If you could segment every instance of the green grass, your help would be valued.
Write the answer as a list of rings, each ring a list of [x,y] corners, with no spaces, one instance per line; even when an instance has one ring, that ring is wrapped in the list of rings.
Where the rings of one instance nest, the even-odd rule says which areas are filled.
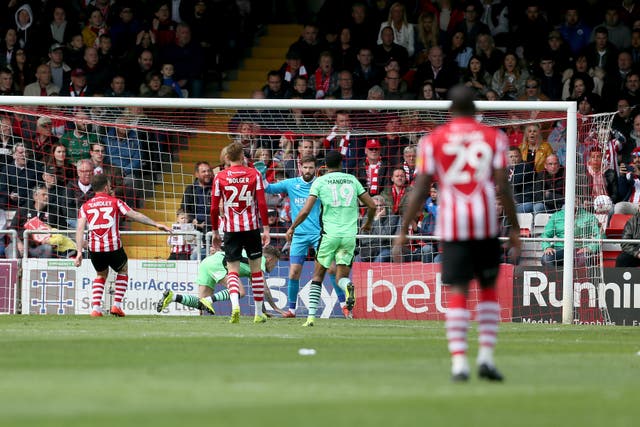
[[[257,326],[247,317],[238,325],[229,325],[224,318],[129,317],[93,319],[88,316],[0,316],[0,426],[186,426],[193,425],[230,426],[497,426],[640,426],[639,384],[640,360],[639,328],[505,324],[501,325],[496,362],[507,378],[504,384],[481,383],[474,376],[468,384],[452,384],[449,380],[449,362],[442,323],[421,322],[318,320],[315,328],[302,328],[303,319],[275,319]],[[316,348],[316,356],[298,356],[299,348]],[[475,354],[475,331],[471,332],[471,354]]]

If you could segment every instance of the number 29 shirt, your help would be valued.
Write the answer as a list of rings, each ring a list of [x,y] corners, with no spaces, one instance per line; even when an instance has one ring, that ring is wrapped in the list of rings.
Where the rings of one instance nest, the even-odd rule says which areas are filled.
[[[479,240],[493,238],[498,235],[498,221],[496,207],[496,189],[493,177],[494,170],[507,168],[508,139],[502,131],[479,123],[468,117],[459,117],[435,129],[433,133],[422,138],[418,148],[416,171],[433,177],[439,184],[439,212],[436,223],[436,233],[445,241],[456,241]]]

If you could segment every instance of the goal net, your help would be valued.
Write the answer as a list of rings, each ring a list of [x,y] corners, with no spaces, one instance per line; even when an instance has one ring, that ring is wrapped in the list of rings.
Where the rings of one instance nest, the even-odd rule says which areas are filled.
[[[209,203],[202,189],[210,184],[211,175],[198,168],[203,164],[215,171],[224,167],[219,151],[232,140],[244,143],[247,159],[271,182],[300,175],[299,155],[314,154],[319,160],[318,174],[323,172],[322,159],[327,149],[341,150],[346,157],[345,170],[359,177],[389,218],[379,221],[372,235],[360,236],[352,275],[358,291],[355,317],[395,319],[443,319],[448,294],[440,282],[437,238],[433,236],[433,203],[416,220],[402,263],[389,262],[390,245],[414,177],[415,147],[420,137],[448,119],[448,102],[299,100],[180,100],[97,98],[90,99],[5,97],[0,99],[3,164],[1,202],[8,218],[5,228],[16,228],[21,239],[25,227],[13,220],[22,206],[34,202],[33,187],[46,187],[52,214],[48,226],[59,229],[44,236],[65,235],[64,230],[73,229],[77,208],[87,193],[80,174],[83,163],[95,173],[109,173],[118,196],[143,213],[178,230],[210,232],[208,216]],[[578,225],[580,216],[566,215],[571,229],[561,241],[565,247],[564,265],[542,266],[542,231],[547,221],[563,204],[572,209],[577,203],[593,216],[594,202],[586,161],[592,152],[599,151],[602,164],[608,161],[611,114],[576,119],[574,103],[479,102],[478,120],[506,131],[513,146],[523,145],[528,128],[536,128],[540,139],[549,143],[567,172],[562,180],[567,199],[543,211],[523,210],[521,227],[528,230],[524,250],[517,266],[505,250],[500,282],[503,321],[603,321],[608,319],[599,298],[603,281],[603,260],[601,238],[573,228],[574,216]],[[163,289],[195,294],[198,260],[194,237],[188,234],[170,240],[137,223],[122,222],[124,247],[135,266],[127,294],[135,313],[152,313]],[[35,305],[32,312],[64,312],[65,283],[55,266],[60,265],[86,293],[93,270],[73,271],[66,260],[72,250],[65,239],[58,237],[50,252],[39,252],[35,233],[18,256],[29,268],[23,271],[31,276],[21,284],[40,284],[42,299],[21,291],[36,301],[51,300],[55,303]],[[288,246],[283,236],[290,222],[290,201],[284,193],[268,196],[272,244],[285,252],[278,268],[270,273],[269,283],[277,307],[287,308]],[[327,278],[319,311],[322,316],[340,316],[340,297]],[[312,257],[304,266],[298,305],[299,315],[305,314],[309,288],[303,285],[311,278]],[[532,185],[522,186],[521,196],[540,203],[540,183],[534,170]],[[24,180],[17,181],[9,175],[21,150],[25,152]],[[591,238],[592,255],[576,263],[573,249],[582,247],[581,238]],[[250,291],[244,300],[243,312],[253,313]],[[188,224],[178,225],[178,209],[186,210]],[[181,311],[172,303],[171,314],[194,314],[194,310]],[[173,251],[181,255],[193,261],[169,260]],[[229,308],[223,303],[217,311],[224,314]],[[13,249],[8,239],[4,249]]]

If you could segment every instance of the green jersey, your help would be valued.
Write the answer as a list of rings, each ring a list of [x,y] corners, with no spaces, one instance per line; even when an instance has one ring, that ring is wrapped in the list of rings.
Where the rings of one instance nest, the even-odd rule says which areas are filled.
[[[355,176],[341,172],[330,172],[316,179],[310,189],[310,195],[315,196],[321,202],[322,210],[321,214],[322,222],[322,233],[334,237],[356,237],[358,230],[358,222],[359,214],[358,197],[365,193],[365,189]]]
[[[77,137],[72,129],[61,136],[60,143],[66,147],[67,151],[67,158],[73,163],[74,163],[81,159],[90,159],[90,148],[91,144],[99,142],[96,136],[92,134],[82,134]]]

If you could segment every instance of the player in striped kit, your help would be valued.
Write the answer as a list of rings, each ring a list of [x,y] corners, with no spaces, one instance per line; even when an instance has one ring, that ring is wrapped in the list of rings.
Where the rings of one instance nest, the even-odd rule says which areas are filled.
[[[508,219],[512,227],[508,238],[517,253],[520,247],[519,230],[513,198],[506,174],[508,139],[500,130],[477,123],[474,117],[476,111],[472,91],[464,86],[456,86],[450,91],[452,120],[421,139],[416,168],[418,176],[406,210],[401,228],[394,244],[394,255],[399,255],[407,240],[408,227],[424,204],[433,178],[437,178],[440,186],[440,204],[435,233],[442,239],[442,280],[451,290],[446,318],[446,327],[449,351],[452,357],[452,381],[468,381],[470,372],[467,356],[467,332],[470,320],[470,313],[467,307],[467,296],[470,281],[475,277],[480,284],[479,301],[477,307],[479,350],[477,361],[479,378],[501,382],[503,378],[495,366],[493,357],[500,312],[495,286],[499,268],[501,250],[498,238],[498,220],[496,210],[496,191],[500,196]]]
[[[254,323],[264,323],[268,319],[262,312],[265,282],[261,269],[262,247],[268,245],[270,240],[267,207],[262,178],[258,170],[243,165],[244,151],[241,143],[232,143],[226,147],[226,159],[230,165],[215,176],[212,193],[211,214],[214,248],[220,247],[222,242],[219,232],[220,209],[224,216],[224,249],[228,268],[227,282],[232,308],[230,323],[238,323],[240,319],[239,293],[240,285],[239,274],[243,248],[246,252],[251,273],[251,282],[255,305]],[[201,302],[208,310],[213,311],[210,299],[202,298]],[[262,220],[263,235],[260,235],[260,220]]]
[[[110,310],[111,315],[121,317],[125,316],[122,306],[122,301],[128,285],[128,258],[124,250],[120,237],[119,224],[121,216],[125,216],[137,222],[155,227],[162,231],[171,232],[170,228],[165,225],[154,221],[143,214],[132,209],[124,202],[112,195],[111,183],[106,175],[100,174],[92,176],[91,186],[96,195],[83,204],[78,213],[78,219],[76,231],[76,243],[78,250],[74,263],[76,267],[80,266],[83,258],[84,228],[88,225],[88,245],[89,257],[97,273],[92,285],[92,317],[102,317],[101,304],[105,285],[110,266],[116,273],[114,303]]]

